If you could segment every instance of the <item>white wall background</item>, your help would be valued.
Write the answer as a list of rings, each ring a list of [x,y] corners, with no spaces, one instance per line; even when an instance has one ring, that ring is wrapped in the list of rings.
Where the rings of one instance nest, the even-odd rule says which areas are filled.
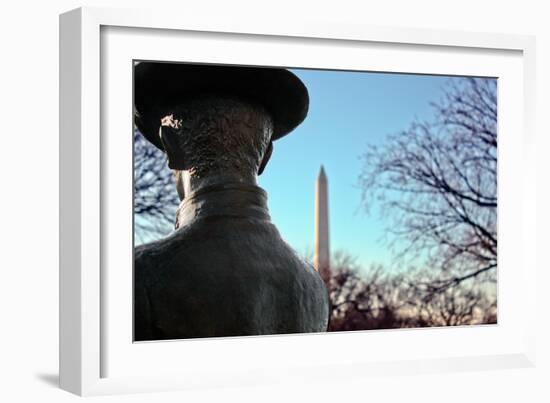
[[[549,238],[545,229],[550,226],[549,213],[542,208],[550,205],[549,174],[550,133],[548,124],[550,80],[550,32],[545,2],[526,0],[515,2],[464,0],[448,2],[434,0],[357,2],[340,0],[325,7],[320,1],[277,0],[269,2],[237,0],[224,1],[196,0],[165,1],[161,0],[79,1],[59,0],[55,1],[21,0],[2,3],[0,7],[0,129],[1,147],[0,236],[2,240],[0,252],[0,400],[7,402],[29,401],[54,402],[76,401],[76,397],[57,389],[58,323],[58,241],[58,14],[81,5],[128,7],[162,7],[170,14],[173,4],[190,13],[223,15],[230,19],[233,13],[246,13],[252,18],[280,19],[282,25],[289,18],[298,19],[303,15],[311,15],[322,20],[382,25],[530,34],[537,35],[538,92],[537,97],[537,143],[539,171],[538,219],[540,224],[537,236],[539,251],[545,251]],[[442,402],[523,401],[527,402],[550,401],[550,335],[548,323],[549,309],[547,285],[550,279],[547,269],[539,271],[539,292],[538,367],[533,369],[493,371],[470,373],[353,379],[349,383],[310,384],[299,387],[269,387],[93,398],[104,401],[152,402],[163,401],[254,401],[271,402],[307,400],[325,402],[371,401]],[[539,262],[539,269],[549,266]]]

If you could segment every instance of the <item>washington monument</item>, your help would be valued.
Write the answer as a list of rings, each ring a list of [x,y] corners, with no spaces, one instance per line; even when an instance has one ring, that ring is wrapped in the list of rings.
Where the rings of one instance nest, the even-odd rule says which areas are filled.
[[[314,266],[326,284],[330,278],[330,259],[329,236],[328,198],[328,184],[326,174],[323,166],[321,166],[316,185],[315,208],[315,235]]]

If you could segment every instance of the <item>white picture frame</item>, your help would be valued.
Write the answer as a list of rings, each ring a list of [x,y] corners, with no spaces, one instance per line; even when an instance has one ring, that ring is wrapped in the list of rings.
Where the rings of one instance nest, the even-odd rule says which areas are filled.
[[[123,10],[81,7],[60,16],[60,384],[63,389],[81,395],[124,393],[219,386],[240,386],[264,383],[302,381],[328,373],[343,379],[351,374],[355,377],[383,373],[393,375],[426,372],[523,367],[534,364],[534,322],[535,280],[534,242],[529,242],[526,234],[535,233],[536,219],[534,209],[534,160],[527,157],[532,152],[534,132],[535,50],[534,38],[528,36],[359,26],[307,20],[281,25],[276,21],[239,19],[198,19],[191,15],[148,10]],[[129,75],[118,76],[117,69],[132,58],[172,59],[173,44],[184,39],[193,61],[272,64],[274,60],[295,67],[349,68],[354,58],[372,70],[412,72],[452,75],[456,65],[463,65],[461,73],[490,72],[491,64],[499,64],[506,81],[504,105],[503,123],[499,120],[499,134],[507,132],[508,145],[499,146],[499,180],[505,179],[498,195],[510,201],[499,207],[499,232],[501,228],[501,216],[505,217],[504,244],[513,248],[499,247],[499,325],[493,327],[425,329],[419,331],[357,332],[335,335],[305,335],[217,339],[134,345],[113,323],[126,326],[131,317],[124,316],[129,302],[120,303],[109,297],[114,288],[126,294],[132,285],[124,283],[128,278],[112,274],[112,259],[127,266],[129,257],[123,250],[120,254],[105,241],[117,215],[105,216],[114,203],[110,182],[123,181],[132,166],[122,142],[115,143],[105,134],[131,122],[129,112],[125,121],[112,121],[104,109],[106,104],[131,111],[132,104],[127,104]],[[317,359],[316,352],[339,341],[343,336],[349,345],[376,343],[378,347],[344,360]],[[328,65],[326,59],[316,59],[314,47],[323,47],[342,54]],[[501,267],[503,259],[521,268],[521,275],[512,282]],[[200,53],[205,46],[215,46],[221,42],[231,42],[233,55],[221,52]],[[466,64],[468,57],[487,58],[487,67]],[[523,297],[517,306],[511,302],[514,285]],[[376,62],[358,60],[368,51],[377,56]],[[114,154],[125,172],[115,173],[112,160]],[[455,348],[436,347],[460,339],[464,343]],[[421,52],[425,60],[411,60],[411,52]],[[116,226],[127,232],[128,220],[121,219]],[[129,43],[140,34],[140,51]],[[404,341],[415,345],[416,354],[409,353]],[[186,361],[168,359],[185,352]],[[298,49],[311,51],[310,57],[300,56]],[[116,79],[106,83],[102,74]],[[248,55],[245,50],[251,45],[255,51]],[[121,194],[120,201],[129,196]]]

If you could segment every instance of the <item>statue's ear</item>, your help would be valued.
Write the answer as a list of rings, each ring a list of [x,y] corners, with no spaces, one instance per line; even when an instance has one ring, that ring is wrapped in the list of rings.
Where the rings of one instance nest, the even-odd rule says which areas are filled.
[[[179,149],[179,145],[177,139],[177,130],[172,127],[168,126],[160,126],[160,130],[159,134],[165,152],[166,152],[168,159],[168,165],[170,169],[177,170],[183,170],[185,169],[182,150]]]
[[[272,154],[273,150],[273,143],[274,142],[270,141],[269,145],[264,155],[259,168],[258,171],[258,175],[261,175],[263,172]]]

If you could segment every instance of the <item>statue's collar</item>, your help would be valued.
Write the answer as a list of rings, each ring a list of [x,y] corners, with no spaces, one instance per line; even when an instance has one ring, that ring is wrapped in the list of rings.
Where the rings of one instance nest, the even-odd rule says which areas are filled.
[[[267,193],[262,189],[255,185],[234,182],[207,186],[196,191],[186,196],[181,203],[178,209],[176,223],[176,228],[187,225],[196,220],[208,217],[216,216],[221,217],[240,217],[251,218],[261,220],[270,220],[267,205]]]

